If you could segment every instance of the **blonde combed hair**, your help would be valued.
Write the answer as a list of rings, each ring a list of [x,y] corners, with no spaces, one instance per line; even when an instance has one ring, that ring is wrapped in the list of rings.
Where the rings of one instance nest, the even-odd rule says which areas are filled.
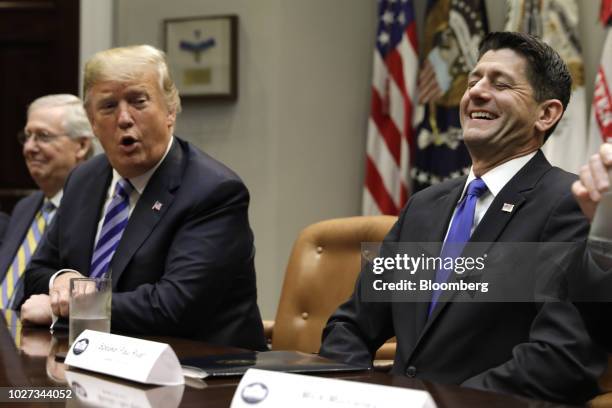
[[[178,91],[170,75],[164,52],[150,45],[131,46],[114,48],[98,52],[87,61],[84,71],[83,92],[86,109],[89,103],[89,92],[94,85],[103,81],[131,81],[141,78],[143,74],[152,70],[157,71],[160,86],[168,111],[178,114],[181,110],[181,103]]]

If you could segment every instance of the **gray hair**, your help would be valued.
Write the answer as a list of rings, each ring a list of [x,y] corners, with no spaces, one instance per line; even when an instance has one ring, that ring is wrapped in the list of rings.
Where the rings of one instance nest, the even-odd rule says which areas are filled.
[[[73,139],[82,138],[94,138],[94,134],[84,109],[81,99],[74,95],[70,94],[52,94],[36,98],[28,107],[27,113],[28,117],[32,111],[42,108],[52,108],[61,107],[64,111],[62,125],[67,136]],[[85,158],[90,158],[93,154],[93,147],[90,148]]]

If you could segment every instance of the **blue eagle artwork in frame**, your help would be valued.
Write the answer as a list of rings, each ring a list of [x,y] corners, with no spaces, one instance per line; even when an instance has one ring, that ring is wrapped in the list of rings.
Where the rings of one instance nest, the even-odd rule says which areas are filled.
[[[219,16],[191,17],[164,20],[165,47],[171,74],[179,90],[181,97],[188,97],[235,101],[238,95],[237,60],[238,51],[237,34],[238,17],[233,15]]]

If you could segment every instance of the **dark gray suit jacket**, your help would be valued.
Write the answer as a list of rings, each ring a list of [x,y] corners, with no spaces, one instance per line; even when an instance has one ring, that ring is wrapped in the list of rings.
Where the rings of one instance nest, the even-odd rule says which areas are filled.
[[[522,395],[553,401],[583,402],[598,393],[597,379],[605,367],[605,356],[591,341],[575,308],[568,302],[478,303],[438,303],[431,317],[427,320],[427,303],[387,302],[379,303],[363,301],[359,293],[365,279],[363,270],[352,297],[333,314],[324,331],[321,355],[359,365],[369,365],[376,349],[391,336],[398,336],[393,372],[442,383],[462,384],[470,387]],[[569,191],[574,176],[550,165],[539,151],[508,183],[498,194],[472,235],[471,242],[565,242],[585,239],[588,225]],[[413,196],[385,240],[389,242],[442,242],[451,217],[464,185],[465,177],[431,187]],[[514,203],[513,212],[501,211],[504,203]]]
[[[172,148],[152,177],[131,214],[127,227],[111,263],[113,292],[111,330],[117,332],[144,335],[169,335],[252,349],[263,349],[265,345],[261,319],[256,301],[253,236],[248,219],[249,193],[239,177],[226,167],[184,141],[175,138]],[[88,276],[97,227],[106,193],[112,177],[112,169],[105,155],[99,155],[75,169],[67,179],[60,209],[26,272],[26,295],[46,292],[50,276],[61,268],[72,268]],[[160,209],[154,209],[156,201],[162,204]]]
[[[0,235],[0,241],[2,244],[0,248],[0,282],[3,280],[21,245],[29,229],[36,214],[42,206],[44,199],[44,195],[41,191],[37,191],[22,199],[16,204],[5,230],[4,235]],[[23,279],[21,279],[15,290],[13,306],[17,310],[23,301]]]

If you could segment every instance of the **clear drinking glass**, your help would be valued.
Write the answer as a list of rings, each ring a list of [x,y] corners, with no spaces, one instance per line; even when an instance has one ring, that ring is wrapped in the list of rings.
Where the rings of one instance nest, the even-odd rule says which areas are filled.
[[[74,278],[70,280],[70,299],[69,322],[69,343],[72,344],[75,339],[79,336],[81,332],[87,329],[110,333],[111,299],[112,287],[110,278]]]

